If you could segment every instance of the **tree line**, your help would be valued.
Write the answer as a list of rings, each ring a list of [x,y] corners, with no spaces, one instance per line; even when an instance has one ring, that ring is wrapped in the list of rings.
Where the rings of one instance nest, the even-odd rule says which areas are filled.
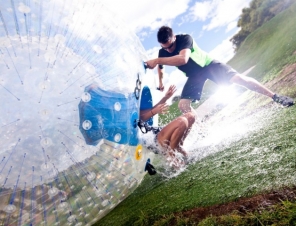
[[[248,8],[243,9],[238,21],[237,27],[241,28],[239,32],[233,36],[230,40],[232,42],[235,53],[239,48],[248,35],[254,31],[264,23],[268,21],[276,15],[286,9],[291,5],[296,2],[296,0],[252,0],[250,3]]]

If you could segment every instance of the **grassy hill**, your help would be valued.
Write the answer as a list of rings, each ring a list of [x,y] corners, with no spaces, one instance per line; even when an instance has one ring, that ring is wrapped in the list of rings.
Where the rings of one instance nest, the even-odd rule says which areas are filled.
[[[278,189],[295,187],[296,183],[296,107],[282,108],[263,97],[248,91],[238,98],[237,102],[224,109],[207,122],[208,128],[220,129],[227,138],[218,143],[213,139],[213,143],[195,150],[199,155],[195,162],[189,165],[187,169],[179,175],[170,179],[158,174],[152,177],[147,175],[136,191],[122,202],[112,211],[94,225],[198,225],[197,216],[187,214],[197,209],[206,208],[231,202],[238,202],[244,197],[253,197],[259,194],[264,194]],[[296,3],[264,25],[247,38],[234,58],[228,63],[241,72],[253,66],[257,65],[250,75],[264,82],[275,91],[296,97]],[[281,203],[273,209],[269,206],[269,212],[259,211],[241,216],[238,212],[219,219],[214,218],[209,211],[207,219],[198,223],[201,225],[272,225],[296,225],[296,211],[295,199]],[[231,133],[236,128],[247,131],[236,136],[227,137],[227,133]],[[175,104],[172,110],[172,118],[178,114]],[[230,130],[225,130],[233,123],[238,123]],[[246,202],[243,207],[247,208]]]
[[[282,69],[286,65],[295,62],[296,58],[295,52],[296,50],[296,29],[295,19],[296,7],[295,4],[279,14],[247,37],[244,43],[238,51],[234,58],[229,61],[228,63],[240,72],[242,72],[255,65],[256,65],[255,69],[248,75],[262,81],[267,81],[273,79]]]
[[[234,57],[227,63],[241,73],[255,65],[254,70],[250,72],[249,76],[253,77],[260,81],[265,82],[269,81],[275,78],[285,65],[295,62],[296,58],[295,50],[296,48],[296,42],[295,15],[295,4],[279,14],[247,37],[245,41]],[[216,85],[211,82],[207,82],[204,88],[201,103],[211,95],[213,94],[213,89]],[[291,95],[291,93],[287,89],[284,94]]]

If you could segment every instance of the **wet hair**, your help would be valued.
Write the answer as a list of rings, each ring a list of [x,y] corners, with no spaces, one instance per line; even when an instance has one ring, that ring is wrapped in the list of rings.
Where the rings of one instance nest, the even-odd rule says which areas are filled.
[[[171,28],[167,26],[162,26],[158,31],[157,36],[158,42],[164,44],[168,42],[173,36],[173,32]]]

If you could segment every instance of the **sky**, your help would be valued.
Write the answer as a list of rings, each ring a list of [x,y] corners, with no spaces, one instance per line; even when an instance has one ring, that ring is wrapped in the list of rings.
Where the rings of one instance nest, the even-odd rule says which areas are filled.
[[[184,33],[190,34],[200,48],[209,53],[212,57],[225,63],[233,57],[234,53],[232,45],[230,41],[231,37],[238,32],[237,22],[241,13],[243,8],[248,7],[251,0],[140,0],[127,0],[123,1],[113,0],[106,0],[106,4],[110,5],[113,11],[127,23],[140,39],[142,44],[147,52],[148,59],[156,58],[160,47],[156,37],[157,31],[162,25],[166,25],[172,27],[175,34]],[[166,67],[167,74],[164,75],[164,85],[166,89],[173,84],[177,86],[178,90],[176,94],[180,94],[186,78],[183,74],[174,67]],[[148,84],[157,87],[158,82],[156,69],[154,69],[154,84]]]

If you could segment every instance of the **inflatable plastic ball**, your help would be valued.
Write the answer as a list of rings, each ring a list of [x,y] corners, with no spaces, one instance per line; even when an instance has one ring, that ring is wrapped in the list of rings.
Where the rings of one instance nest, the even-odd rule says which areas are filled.
[[[146,173],[144,169],[149,155],[138,139],[138,132],[134,122],[138,119],[141,88],[141,78],[145,72],[143,65],[146,56],[138,38],[109,10],[98,1],[64,0],[0,0],[0,133],[0,225],[91,225],[108,213],[137,187]]]

